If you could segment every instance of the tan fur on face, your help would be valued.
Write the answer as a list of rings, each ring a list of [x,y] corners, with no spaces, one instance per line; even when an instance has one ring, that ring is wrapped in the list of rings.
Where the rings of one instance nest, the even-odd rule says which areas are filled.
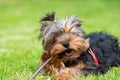
[[[88,40],[85,39],[80,37],[76,34],[66,33],[67,34],[62,34],[62,35],[56,38],[56,42],[54,44],[53,49],[52,47],[50,54],[51,52],[51,55],[57,54],[58,55],[67,49],[63,46],[64,41],[65,42],[69,42],[70,46],[69,48],[73,50],[74,54],[74,55],[70,57],[64,56],[63,55],[63,60],[72,58],[76,58],[80,56],[80,54],[81,54],[88,49],[89,45],[89,44]]]

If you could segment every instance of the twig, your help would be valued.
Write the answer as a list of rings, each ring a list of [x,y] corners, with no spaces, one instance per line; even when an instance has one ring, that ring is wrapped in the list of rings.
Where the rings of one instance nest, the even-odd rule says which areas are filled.
[[[31,76],[29,80],[31,80],[35,78],[42,69],[53,57],[52,55],[44,64],[39,67],[35,73]]]

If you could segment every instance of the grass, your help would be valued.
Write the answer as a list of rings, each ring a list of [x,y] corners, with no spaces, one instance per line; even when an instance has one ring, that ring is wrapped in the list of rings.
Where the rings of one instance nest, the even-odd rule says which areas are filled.
[[[45,13],[54,10],[56,11],[56,17],[59,18],[64,18],[69,15],[77,15],[80,19],[84,21],[82,26],[88,34],[89,33],[95,31],[105,31],[111,34],[116,36],[120,41],[120,30],[119,32],[120,26],[120,21],[119,23],[120,15],[120,1],[118,0],[73,0],[30,0],[0,0],[0,80],[27,80],[34,72],[38,67],[39,65],[40,60],[40,56],[43,50],[41,44],[41,40],[38,40],[37,37],[39,33],[38,28],[39,30],[39,20],[44,14]],[[103,76],[101,75],[97,76],[91,75],[85,78],[84,76],[80,78],[75,79],[78,80],[120,80],[120,67],[116,68],[111,68],[108,73]],[[49,77],[45,77],[40,74],[34,79],[36,80],[40,79],[41,80],[49,80]]]

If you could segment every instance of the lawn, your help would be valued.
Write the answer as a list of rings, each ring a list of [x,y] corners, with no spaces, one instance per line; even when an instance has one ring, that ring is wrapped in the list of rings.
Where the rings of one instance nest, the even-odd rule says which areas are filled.
[[[40,56],[43,51],[43,49],[41,45],[41,40],[38,40],[39,28],[40,26],[39,21],[42,16],[46,13],[52,11],[56,11],[56,17],[59,18],[64,18],[67,16],[71,15],[75,15],[79,17],[83,22],[82,26],[87,33],[89,33],[95,31],[105,31],[115,36],[120,40],[120,30],[119,32],[120,26],[120,1],[118,0],[0,0],[0,80],[28,80],[28,78],[36,71],[39,66],[40,60]],[[120,67],[116,68],[111,68],[107,74],[97,76],[91,75],[85,78],[84,76],[80,78],[75,79],[78,80],[120,80]],[[45,77],[40,74],[34,79],[37,80],[49,80],[49,77]]]

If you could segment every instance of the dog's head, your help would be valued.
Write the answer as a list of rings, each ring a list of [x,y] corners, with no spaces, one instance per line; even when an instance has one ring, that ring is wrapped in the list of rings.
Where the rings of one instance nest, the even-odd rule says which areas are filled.
[[[85,34],[83,30],[81,28],[81,22],[77,17],[73,16],[67,17],[66,19],[56,20],[55,20],[54,16],[55,18],[55,13],[53,12],[49,14],[48,14],[40,20],[40,22],[42,25],[40,31],[41,29],[40,37],[44,38],[43,39],[43,45],[44,49],[50,51],[50,54],[57,55],[57,58],[65,60],[72,59],[79,57],[80,55],[81,54],[88,49],[89,45],[89,43],[88,39],[85,39]]]

